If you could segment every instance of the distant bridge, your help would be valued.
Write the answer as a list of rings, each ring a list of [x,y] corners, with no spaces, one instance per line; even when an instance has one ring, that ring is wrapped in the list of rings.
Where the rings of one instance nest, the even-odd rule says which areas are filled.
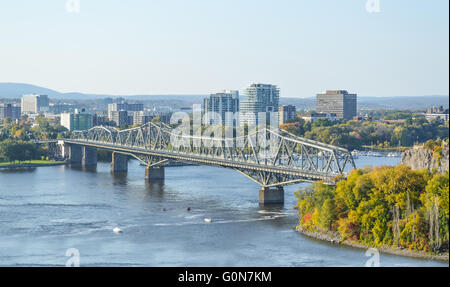
[[[132,156],[146,165],[146,176],[149,180],[164,179],[164,165],[171,161],[178,161],[203,165],[215,166],[233,169],[259,184],[262,188],[260,192],[260,203],[267,203],[284,202],[283,186],[303,182],[323,181],[330,184],[334,183],[336,176],[345,175],[348,170],[356,167],[351,154],[347,149],[295,136],[285,131],[265,129],[243,136],[232,138],[214,138],[203,136],[186,135],[162,123],[148,123],[142,126],[125,130],[121,130],[111,127],[98,126],[86,131],[74,131],[71,138],[61,140],[59,143],[64,145],[66,154],[72,163],[79,163],[85,165],[95,165],[97,161],[97,149],[113,151],[113,157],[111,165],[112,170],[116,172],[127,170],[127,157]]]

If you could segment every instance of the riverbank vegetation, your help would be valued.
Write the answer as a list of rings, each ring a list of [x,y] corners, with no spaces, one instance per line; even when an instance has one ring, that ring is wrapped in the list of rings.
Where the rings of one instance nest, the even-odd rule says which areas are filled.
[[[43,151],[39,149],[36,145],[31,142],[20,140],[14,140],[8,139],[0,142],[0,162],[14,163],[16,162],[20,163],[25,161],[38,160],[42,160],[41,156],[44,156]]]
[[[320,183],[315,183],[311,186],[300,190],[296,193],[298,200],[297,208],[299,212],[299,228],[311,232],[332,232],[338,234],[343,241],[356,242],[366,246],[379,247],[384,246],[407,249],[411,251],[422,251],[434,254],[448,252],[449,242],[449,173],[442,174],[432,173],[426,170],[416,171],[402,165],[392,167],[382,167],[359,169],[354,170],[348,175],[347,179],[339,181],[336,186],[331,186]]]
[[[12,120],[4,119],[3,124],[0,128],[0,141],[8,139],[11,139],[27,141],[35,139],[40,139],[45,140],[62,138],[69,135],[70,132],[64,127],[60,125],[59,121],[55,119],[48,119],[41,115],[37,116],[34,123],[24,115],[18,123]]]
[[[448,145],[449,141],[448,137],[447,139],[443,141],[440,139],[434,140],[430,140],[428,141],[423,145],[425,149],[427,149],[433,153],[433,156],[439,164],[443,156],[443,149],[446,144]]]
[[[401,121],[377,120],[358,121],[348,120],[342,120],[334,122],[327,119],[319,119],[311,123],[298,118],[292,122],[281,125],[281,128],[295,135],[351,149],[361,149],[366,146],[370,146],[380,149],[389,149],[413,146],[416,143],[424,143],[429,140],[444,139],[449,138],[449,127],[448,123],[442,123],[438,120],[434,120],[429,122],[423,117],[409,117]],[[403,113],[398,114],[391,114],[388,118],[392,117],[396,118],[401,117]]]

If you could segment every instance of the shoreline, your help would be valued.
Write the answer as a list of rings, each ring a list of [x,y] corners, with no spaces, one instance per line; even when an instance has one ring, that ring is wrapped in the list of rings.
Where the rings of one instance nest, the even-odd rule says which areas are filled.
[[[55,162],[53,163],[34,163],[18,164],[0,165],[0,169],[10,169],[27,168],[44,167],[49,166],[53,166],[66,165],[69,163],[65,162]]]
[[[307,231],[300,227],[296,227],[295,230],[301,234],[314,239],[327,242],[334,244],[339,245],[361,249],[373,248],[371,247],[358,242],[346,240],[342,240],[339,235],[335,232],[319,232]],[[420,259],[432,260],[436,260],[449,263],[449,252],[442,254],[436,255],[427,253],[423,251],[410,251],[406,249],[401,249],[393,247],[387,246],[381,246],[376,249],[381,253],[393,255],[402,256]]]

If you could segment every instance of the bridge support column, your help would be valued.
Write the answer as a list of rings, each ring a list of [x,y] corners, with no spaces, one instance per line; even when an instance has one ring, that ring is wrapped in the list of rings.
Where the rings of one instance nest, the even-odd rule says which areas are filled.
[[[126,155],[114,152],[112,154],[111,168],[111,172],[115,172],[113,173],[120,172],[127,172],[128,170],[128,156]]]
[[[70,145],[69,148],[69,158],[70,164],[75,165],[81,165],[82,163],[82,147],[77,145]]]
[[[70,147],[67,143],[66,145],[61,139],[59,142],[58,140],[58,146],[59,144],[61,154],[59,155],[64,159],[68,159],[70,156]]]
[[[272,188],[266,187],[262,187],[259,193],[259,203],[263,205],[270,204],[284,204],[284,188],[281,186]]]
[[[146,167],[145,172],[145,178],[149,181],[156,180],[160,180],[158,181],[164,180],[165,176],[165,170],[163,166],[158,166],[160,167]]]
[[[94,147],[83,146],[83,152],[82,165],[85,166],[96,166],[97,164],[97,149]]]

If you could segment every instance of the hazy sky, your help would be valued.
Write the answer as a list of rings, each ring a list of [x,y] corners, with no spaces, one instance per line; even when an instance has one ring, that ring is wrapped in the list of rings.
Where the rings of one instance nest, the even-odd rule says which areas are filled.
[[[130,94],[205,94],[225,89],[242,89],[253,82],[279,84],[282,97],[310,97],[326,89],[345,89],[363,96],[414,96],[449,93],[449,0],[380,0],[380,13],[369,13],[366,9],[366,0],[129,0],[80,0],[80,13],[68,13],[65,0],[1,0],[0,5],[0,82],[18,82],[34,84],[64,92],[76,91],[89,93]]]

